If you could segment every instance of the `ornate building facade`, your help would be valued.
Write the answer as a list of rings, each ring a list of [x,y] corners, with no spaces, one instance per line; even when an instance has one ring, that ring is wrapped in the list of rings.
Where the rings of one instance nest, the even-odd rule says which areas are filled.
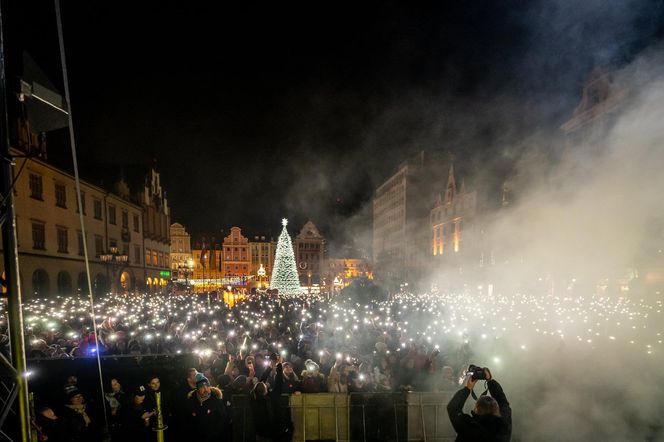
[[[276,243],[270,238],[264,235],[254,235],[249,241],[251,261],[250,274],[254,276],[253,283],[254,287],[263,289],[269,285],[269,279],[272,272],[276,250]]]
[[[193,279],[191,282],[195,291],[202,291],[219,290],[223,288],[223,256],[222,235],[215,233],[205,233],[203,234],[194,235],[192,242],[193,270]]]
[[[171,242],[170,257],[172,277],[179,280],[192,278],[193,266],[194,266],[191,245],[191,236],[183,225],[179,223],[173,223],[170,227],[170,238]]]
[[[152,166],[148,171],[143,187],[139,192],[137,198],[143,209],[143,223],[146,272],[148,289],[154,291],[160,286],[164,284],[164,279],[170,280],[170,210],[165,192],[162,187],[160,175]]]
[[[37,157],[23,160],[27,162],[23,172],[15,177],[15,204],[21,284],[24,295],[31,296],[71,295],[77,293],[87,294],[88,289],[85,268],[83,233],[81,228],[74,177],[67,172],[51,165]],[[142,249],[142,208],[123,197],[86,182],[81,181],[82,212],[85,228],[85,235],[90,263],[92,287],[95,294],[100,295],[112,289],[130,291],[143,289],[145,280]],[[107,264],[100,258],[113,247],[117,247],[119,254],[126,254],[128,258],[124,265],[118,266]],[[12,154],[20,155],[22,151],[12,149]]]
[[[234,285],[247,286],[247,281],[251,271],[251,259],[249,242],[248,238],[242,235],[240,228],[235,226],[230,228],[230,233],[223,239],[223,271],[224,277],[229,278],[234,281]]]
[[[307,221],[295,238],[294,243],[295,258],[297,264],[301,287],[310,287],[315,284],[321,285],[325,268],[326,250],[326,241],[312,221]]]

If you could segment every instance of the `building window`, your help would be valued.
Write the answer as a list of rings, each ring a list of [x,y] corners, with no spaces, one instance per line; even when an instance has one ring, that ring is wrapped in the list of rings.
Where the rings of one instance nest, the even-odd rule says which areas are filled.
[[[57,241],[58,247],[57,251],[60,253],[68,253],[68,232],[66,228],[62,227],[57,227]]]
[[[124,210],[122,212],[122,228],[124,229],[128,229],[128,212]]]
[[[157,266],[158,264],[158,252],[155,250],[153,250],[152,253],[152,265]]]
[[[95,235],[95,256],[98,257],[103,253],[104,245],[103,237],[100,235]]]
[[[110,205],[109,203],[108,210],[108,218],[109,224],[116,225],[116,209],[114,205]]]
[[[66,188],[64,184],[59,183],[55,183],[55,191],[56,205],[57,207],[66,208]]]
[[[85,196],[85,192],[81,191],[81,205],[83,210],[82,211],[83,215],[86,215],[86,209]],[[77,201],[77,213],[78,211],[78,199]]]
[[[101,200],[97,199],[94,199],[93,203],[94,207],[94,218],[100,220],[102,219],[102,204]]]
[[[151,250],[148,248],[146,248],[145,257],[146,255],[146,264],[148,265],[152,265],[151,254]]]
[[[32,229],[33,249],[45,250],[45,230],[44,223],[38,222],[32,222]]]
[[[117,240],[113,238],[109,238],[109,247],[117,247]]]
[[[30,195],[31,197],[39,200],[43,200],[43,190],[42,177],[36,174],[30,173],[29,180]]]
[[[78,242],[78,255],[80,256],[84,256],[84,247],[83,236],[81,231],[79,231],[77,232]]]
[[[141,246],[137,245],[135,245],[135,249],[134,252],[135,256],[134,260],[136,264],[140,264],[141,262]]]
[[[139,215],[135,214],[133,216],[133,229],[135,232],[139,232]]]

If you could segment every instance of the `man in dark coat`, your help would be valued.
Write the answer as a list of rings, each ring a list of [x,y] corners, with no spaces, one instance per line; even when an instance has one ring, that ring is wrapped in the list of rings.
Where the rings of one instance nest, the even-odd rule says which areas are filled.
[[[188,429],[187,435],[189,440],[205,442],[232,440],[230,428],[230,420],[227,415],[225,403],[222,398],[222,392],[217,388],[210,386],[210,381],[201,373],[196,374],[196,390],[191,392],[187,401]]]
[[[492,376],[489,369],[485,368],[484,373],[487,380],[488,389],[491,396],[481,396],[477,401],[471,415],[463,414],[463,407],[465,402],[476,384],[477,380],[469,377],[464,387],[455,394],[448,404],[447,409],[450,420],[457,434],[456,442],[509,442],[511,438],[512,424],[511,409],[501,386]]]
[[[99,426],[97,420],[97,416],[86,404],[83,394],[75,387],[67,387],[66,395],[68,401],[60,412],[59,417],[62,420],[63,428],[62,432],[65,436],[65,440],[72,442],[80,442],[96,440],[100,437]]]
[[[150,426],[150,419],[156,412],[147,409],[145,404],[146,390],[145,386],[139,386],[133,393],[131,402],[122,408],[120,416],[122,427],[122,441],[127,442],[149,441],[153,436]]]

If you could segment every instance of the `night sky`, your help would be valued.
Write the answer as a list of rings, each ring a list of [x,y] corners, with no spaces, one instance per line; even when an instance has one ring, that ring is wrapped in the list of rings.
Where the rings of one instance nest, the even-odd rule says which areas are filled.
[[[337,244],[348,244],[370,230],[372,190],[404,159],[421,149],[452,150],[459,159],[475,165],[520,155],[518,145],[533,131],[554,134],[579,101],[582,84],[592,67],[618,68],[661,40],[663,1],[486,1],[399,2],[314,2],[211,6],[208,2],[63,2],[62,12],[76,140],[82,164],[146,164],[155,159],[172,206],[172,220],[183,223],[190,231],[217,230],[237,225],[247,232],[278,233],[282,216],[293,219],[291,234],[310,218]],[[33,0],[8,7],[3,2],[3,22],[18,38],[5,37],[8,45],[19,43],[29,51],[57,85],[62,84],[53,3]]]

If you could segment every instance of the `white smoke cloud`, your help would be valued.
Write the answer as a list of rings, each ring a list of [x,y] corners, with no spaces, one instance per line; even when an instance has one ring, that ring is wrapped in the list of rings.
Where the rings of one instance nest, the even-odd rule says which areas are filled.
[[[660,48],[650,51],[614,74],[614,89],[625,93],[615,124],[591,142],[566,146],[542,140],[542,145],[562,151],[562,161],[552,165],[541,156],[537,162],[529,158],[516,169],[524,172],[514,178],[515,193],[520,194],[514,207],[505,212],[489,227],[488,235],[496,240],[501,262],[488,280],[508,299],[518,296],[512,290],[525,281],[533,281],[543,274],[550,284],[537,287],[522,284],[521,289],[544,302],[538,317],[561,322],[563,337],[542,334],[532,323],[504,334],[500,341],[482,342],[477,334],[482,327],[478,320],[470,328],[476,353],[474,363],[492,367],[498,379],[503,381],[514,410],[515,440],[615,441],[664,440],[664,419],[661,410],[664,355],[661,280],[657,286],[653,275],[664,270],[664,258],[656,250],[664,248],[664,172],[664,75],[662,71],[664,52]],[[610,320],[594,323],[570,322],[555,313],[566,297],[580,299],[579,309],[587,309],[590,318]],[[614,281],[638,275],[628,269],[641,269],[642,284],[632,284],[630,291],[597,292],[597,281],[604,278]],[[614,308],[632,308],[638,304],[644,306],[645,316],[620,316]],[[567,290],[572,278],[586,283],[577,290]],[[477,302],[491,301],[486,295],[478,295]],[[629,301],[628,306],[620,302],[620,296]],[[491,312],[492,305],[484,305],[485,312]],[[499,352],[501,363],[492,361]],[[527,341],[527,351],[519,349]],[[496,317],[488,323],[501,323]]]

